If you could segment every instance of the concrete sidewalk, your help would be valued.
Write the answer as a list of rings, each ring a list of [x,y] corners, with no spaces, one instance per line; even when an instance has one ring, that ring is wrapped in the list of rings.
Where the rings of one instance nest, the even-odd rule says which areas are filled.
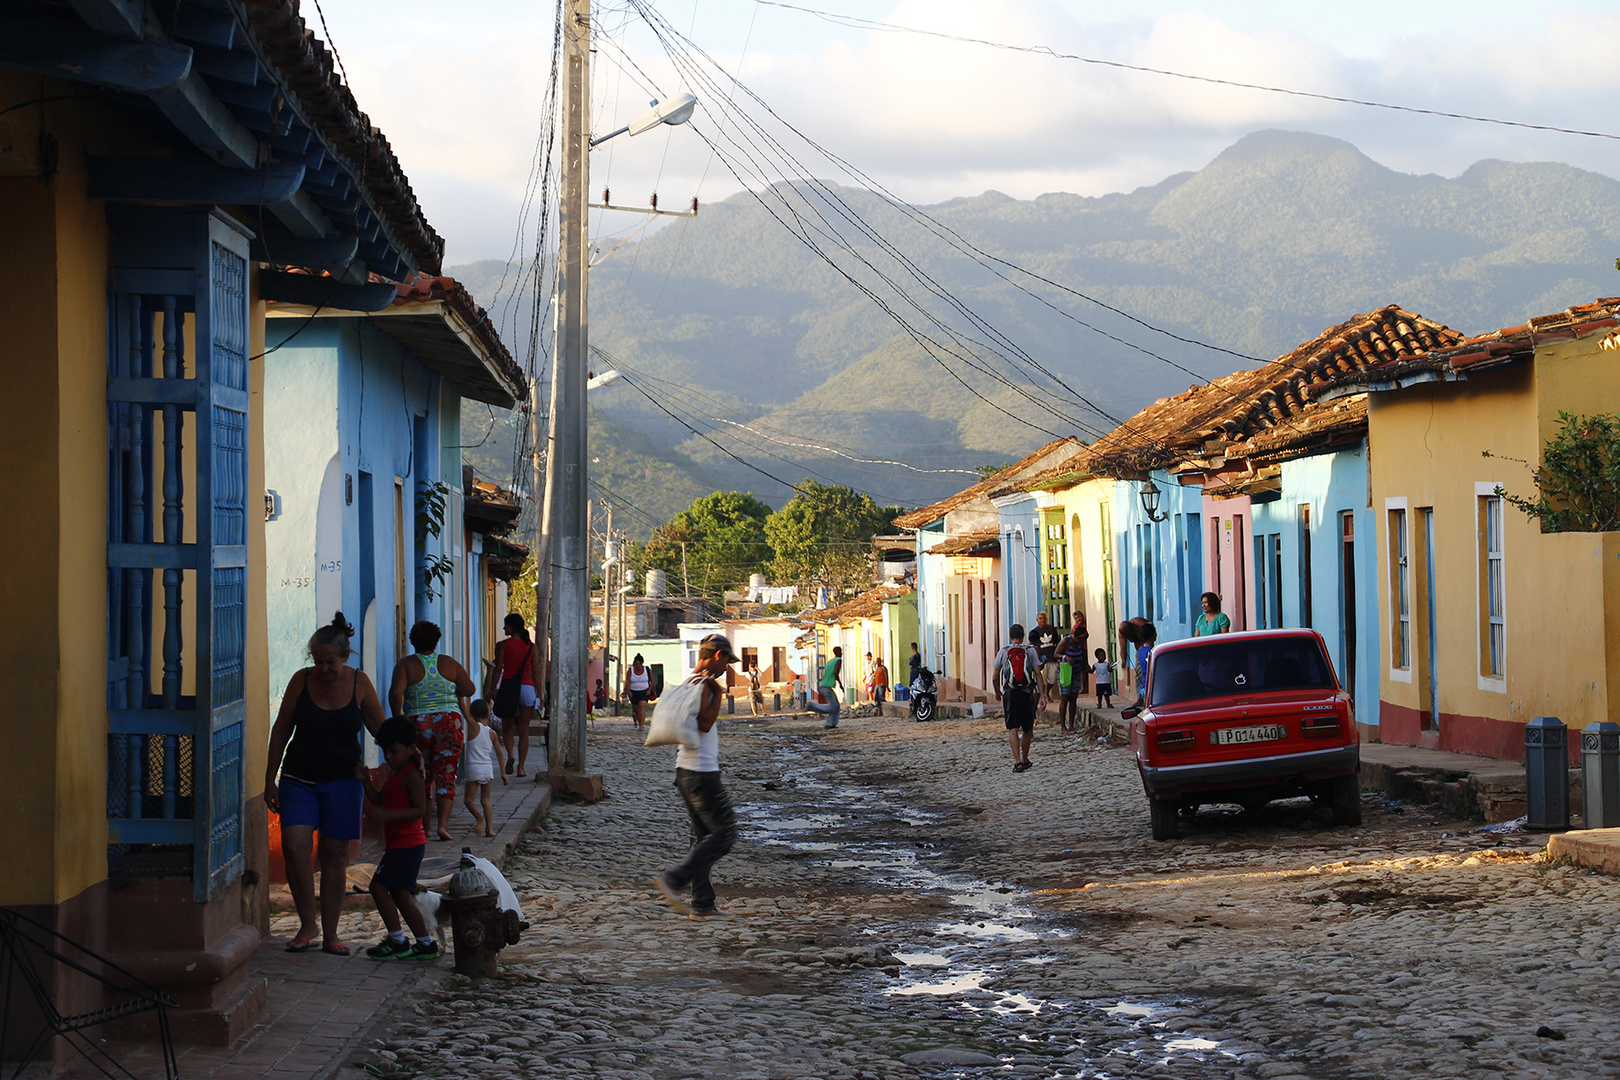
[[[233,1047],[177,1046],[179,1072],[187,1080],[254,1078],[258,1080],[326,1080],[339,1071],[387,1012],[386,1005],[409,993],[423,976],[452,962],[448,955],[432,963],[377,962],[364,957],[364,948],[376,942],[355,937],[348,929],[362,913],[350,911],[351,905],[370,909],[370,902],[356,897],[346,904],[346,941],[353,954],[338,958],[316,950],[292,955],[285,951],[287,939],[296,928],[296,916],[272,916],[272,931],[250,962],[250,978],[265,981],[268,992],[267,1010],[257,1025]],[[496,837],[473,837],[471,819],[458,799],[451,827],[459,840],[430,845],[420,880],[426,885],[451,873],[464,847],[501,866],[550,806],[553,791],[542,779],[512,777],[511,785],[494,784],[492,798]],[[106,1047],[112,1058],[136,1077],[162,1077],[162,1059],[153,1040],[119,1041],[117,1025],[112,1025]],[[61,1075],[76,1080],[106,1075],[79,1058]],[[362,854],[362,861],[373,862],[380,856],[380,840]],[[49,1076],[47,1069],[25,1075]],[[294,925],[277,932],[281,922]]]

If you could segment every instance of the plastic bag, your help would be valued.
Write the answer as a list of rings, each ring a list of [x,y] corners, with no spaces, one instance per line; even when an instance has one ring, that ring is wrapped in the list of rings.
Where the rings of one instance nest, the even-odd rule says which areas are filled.
[[[649,722],[645,746],[680,745],[695,750],[699,747],[700,734],[696,717],[701,706],[703,681],[688,681],[667,688],[656,704]]]

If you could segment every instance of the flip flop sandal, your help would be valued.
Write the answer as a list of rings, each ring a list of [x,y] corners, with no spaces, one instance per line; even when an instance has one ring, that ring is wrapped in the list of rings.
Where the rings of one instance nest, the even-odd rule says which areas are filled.
[[[291,953],[300,953],[308,951],[314,947],[313,941],[307,937],[295,937],[285,946],[285,951]]]
[[[322,951],[329,954],[339,956],[346,957],[351,955],[351,950],[347,945],[337,942],[325,942],[321,947]]]

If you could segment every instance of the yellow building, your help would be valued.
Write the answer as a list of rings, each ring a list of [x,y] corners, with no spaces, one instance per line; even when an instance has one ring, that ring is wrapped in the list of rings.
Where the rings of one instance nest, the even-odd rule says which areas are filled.
[[[1371,496],[1378,523],[1381,670],[1380,734],[1383,741],[1519,760],[1524,756],[1524,724],[1535,716],[1555,716],[1574,729],[1608,718],[1620,700],[1620,533],[1543,533],[1538,523],[1502,500],[1497,490],[1534,498],[1531,472],[1560,426],[1559,413],[1620,412],[1620,382],[1613,350],[1620,324],[1620,300],[1606,299],[1406,359],[1383,364],[1332,383],[1335,393],[1369,392]]]
[[[10,419],[0,458],[13,494],[0,511],[0,548],[9,570],[3,587],[6,757],[0,768],[6,866],[0,903],[118,962],[179,1001],[170,1023],[183,1038],[226,1043],[256,1022],[265,996],[246,968],[267,927],[265,765],[271,692],[266,673],[262,415],[264,299],[318,295],[336,307],[362,307],[412,270],[437,268],[443,245],[421,216],[399,166],[334,73],[324,46],[307,38],[294,4],[50,5],[9,21],[0,74],[0,243],[9,324],[1,355]],[[101,984],[58,965],[48,975],[55,1008],[71,1015],[104,1003]],[[207,74],[192,66],[206,42]]]

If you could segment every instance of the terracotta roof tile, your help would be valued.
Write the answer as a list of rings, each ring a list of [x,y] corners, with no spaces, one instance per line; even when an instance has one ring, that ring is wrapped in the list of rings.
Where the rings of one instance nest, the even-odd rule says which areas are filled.
[[[1290,352],[1258,368],[1241,371],[1154,403],[1084,450],[1077,458],[1042,472],[1022,486],[1031,488],[1077,482],[1090,476],[1130,477],[1192,458],[1215,454],[1235,455],[1233,447],[1268,436],[1279,446],[1295,435],[1309,437],[1318,393],[1325,382],[1374,366],[1402,360],[1461,342],[1460,333],[1392,304],[1331,327]]]
[[[907,529],[916,529],[938,520],[951,511],[981,497],[987,497],[1017,478],[1045,457],[1070,446],[1078,450],[1081,444],[1071,437],[1052,441],[1006,467],[984,480],[949,497],[896,518],[895,525]]]
[[[810,610],[801,614],[801,619],[816,623],[831,623],[851,618],[873,617],[879,613],[885,601],[909,594],[915,590],[912,585],[881,585],[869,590],[842,604],[820,610]]]
[[[1531,360],[1538,346],[1578,338],[1620,327],[1620,298],[1604,298],[1571,307],[1562,312],[1535,317],[1525,324],[1506,327],[1407,357],[1397,357],[1359,371],[1333,376],[1312,390],[1318,394],[1328,391],[1347,392],[1391,386],[1406,378],[1443,374],[1458,375],[1477,370],[1486,370]]]
[[[496,331],[487,313],[457,280],[448,276],[414,275],[398,285],[393,306],[424,302],[441,301],[454,310],[513,386],[520,389],[528,387],[528,380],[523,370],[517,363]]]

